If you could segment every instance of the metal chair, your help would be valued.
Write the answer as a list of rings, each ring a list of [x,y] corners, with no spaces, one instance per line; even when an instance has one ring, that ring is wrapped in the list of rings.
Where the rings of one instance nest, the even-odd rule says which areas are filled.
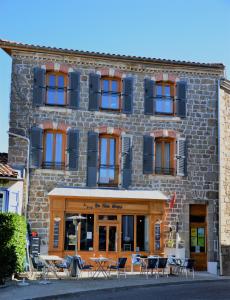
[[[82,260],[80,256],[75,256],[74,259],[76,260],[77,266],[77,274],[76,274],[78,278],[81,277],[83,271],[88,271],[88,276],[92,276],[92,270],[93,266],[89,264],[85,264],[83,260]]]
[[[109,272],[109,276],[111,271],[112,270],[116,270],[117,272],[117,278],[121,277],[120,276],[120,275],[124,275],[126,279],[126,269],[125,267],[127,259],[126,257],[121,257],[123,258],[118,258],[117,264],[116,265],[112,265],[108,266]]]
[[[142,267],[142,273],[146,272],[146,277],[148,280],[148,272],[151,271],[151,276],[153,276],[153,271],[154,273],[156,278],[158,277],[157,268],[158,262],[158,258],[156,257],[152,258],[150,257],[146,259],[146,263],[145,266]]]
[[[188,276],[188,272],[192,272],[193,279],[194,279],[195,273],[194,271],[195,261],[194,259],[185,259],[183,265],[179,268],[181,269],[181,273],[185,272],[186,276],[187,279]]]
[[[157,269],[158,277],[159,275],[159,271],[161,270],[164,277],[165,273],[165,269],[167,268],[167,263],[168,259],[163,257],[160,257],[158,261]],[[168,274],[166,274],[167,276],[168,278]]]
[[[62,269],[67,272],[67,276],[70,276],[71,272],[71,268],[73,259],[73,256],[66,256],[61,263],[56,264],[56,267],[60,269]]]

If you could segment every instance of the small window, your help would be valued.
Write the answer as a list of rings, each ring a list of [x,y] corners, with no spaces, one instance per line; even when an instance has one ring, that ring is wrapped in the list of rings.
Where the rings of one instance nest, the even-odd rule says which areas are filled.
[[[48,72],[46,76],[46,104],[49,105],[61,106],[66,105],[67,101],[66,102],[67,96],[66,94],[67,90],[67,77],[65,74],[61,73]]]
[[[174,107],[175,89],[175,85],[171,83],[163,82],[158,82],[156,85],[156,89],[155,108],[155,113],[157,114],[174,115],[175,111]]]
[[[100,137],[100,141],[99,145],[100,149],[99,154],[99,184],[102,185],[110,185],[114,186],[118,185],[118,181],[119,167],[117,161],[118,163],[118,138],[111,136],[103,135],[101,136]]]
[[[52,131],[46,131],[44,135],[44,151],[43,168],[52,169],[63,169],[65,166],[65,150],[64,152],[66,141],[66,137],[64,133],[57,131],[58,132]]]
[[[5,192],[0,192],[0,212],[5,212]]]
[[[155,172],[156,174],[169,175],[175,175],[175,169],[174,152],[175,144],[173,139],[165,138],[157,138],[155,142]]]
[[[119,111],[121,108],[120,97],[121,99],[121,81],[117,79],[108,77],[102,77],[101,80],[101,98],[100,109],[103,110],[114,110]]]

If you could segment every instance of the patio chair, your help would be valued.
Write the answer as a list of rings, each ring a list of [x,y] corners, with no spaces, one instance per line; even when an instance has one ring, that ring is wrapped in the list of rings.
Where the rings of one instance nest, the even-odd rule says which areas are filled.
[[[131,271],[133,274],[133,267],[136,266],[140,266],[140,272],[141,270],[141,265],[140,254],[132,254],[131,257]]]
[[[159,272],[162,271],[162,275],[164,276],[165,274],[165,270],[167,267],[167,263],[168,259],[163,257],[160,257],[158,261],[157,269],[158,275],[159,277]],[[166,274],[167,276],[168,278],[168,274]]]
[[[33,269],[32,272],[36,269],[38,271],[42,271],[45,266],[43,262],[39,260],[39,258],[35,256],[31,255],[30,257],[32,262]]]
[[[93,266],[89,264],[85,264],[85,263],[81,258],[80,256],[75,256],[74,259],[76,262],[76,268],[77,274],[76,274],[78,278],[81,277],[83,271],[88,271],[88,277],[92,276],[92,272]]]
[[[148,258],[147,259],[145,266],[142,266],[142,273],[146,272],[146,277],[148,280],[148,272],[151,271],[151,276],[153,276],[153,271],[155,274],[156,279],[158,275],[157,272],[158,259],[157,257],[151,258],[152,257]]]
[[[184,271],[185,275],[186,273],[186,277],[188,277],[188,273],[191,272],[194,280],[195,272],[194,273],[195,260],[193,259],[185,259],[184,262],[180,268],[181,270],[182,275]]]
[[[56,263],[56,267],[63,270],[67,272],[67,276],[70,276],[71,274],[71,269],[73,258],[72,256],[65,256],[62,262],[57,264]]]
[[[111,271],[112,270],[117,271],[117,279],[118,277],[119,279],[120,275],[124,275],[126,279],[126,269],[125,267],[127,259],[126,257],[121,257],[123,258],[118,258],[118,260],[116,264],[117,265],[112,265],[108,266],[109,272],[109,276]]]

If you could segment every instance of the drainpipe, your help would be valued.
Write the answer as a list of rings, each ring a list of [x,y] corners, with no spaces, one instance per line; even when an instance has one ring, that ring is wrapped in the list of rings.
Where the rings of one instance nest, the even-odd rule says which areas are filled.
[[[8,131],[9,136],[12,136],[20,138],[27,141],[27,162],[26,167],[27,171],[26,178],[26,191],[25,202],[25,206],[24,214],[26,221],[27,219],[27,209],[29,198],[29,166],[30,150],[30,142],[29,138],[26,137],[18,134],[13,133]]]
[[[221,195],[221,182],[222,178],[221,173],[221,168],[220,163],[221,165],[220,154],[220,128],[221,124],[220,119],[220,79],[218,79],[217,86],[217,94],[218,112],[218,178],[219,182],[218,186],[219,186],[218,190],[219,214],[219,237],[218,241],[219,247],[219,268],[220,272],[219,275],[223,276],[222,264],[222,260],[221,241]]]

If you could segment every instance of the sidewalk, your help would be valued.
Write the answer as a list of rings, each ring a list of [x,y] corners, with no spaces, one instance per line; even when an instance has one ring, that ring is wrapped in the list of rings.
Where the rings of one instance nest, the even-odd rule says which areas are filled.
[[[91,291],[113,289],[113,290],[117,288],[122,289],[126,289],[132,287],[141,287],[151,285],[185,284],[192,284],[192,282],[213,281],[224,280],[230,280],[230,277],[221,277],[204,272],[196,272],[194,280],[190,275],[186,280],[186,276],[161,277],[157,279],[154,277],[150,277],[147,280],[145,276],[135,275],[128,275],[126,279],[123,276],[119,279],[113,277],[109,279],[105,279],[101,278],[93,280],[88,278],[76,280],[77,279],[65,280],[51,280],[50,284],[43,285],[39,284],[40,280],[28,281],[30,285],[26,286],[19,286],[17,281],[12,281],[9,286],[0,289],[0,299],[2,300],[15,299],[13,300],[32,299],[51,299],[55,296],[69,294],[75,295],[84,293]]]

